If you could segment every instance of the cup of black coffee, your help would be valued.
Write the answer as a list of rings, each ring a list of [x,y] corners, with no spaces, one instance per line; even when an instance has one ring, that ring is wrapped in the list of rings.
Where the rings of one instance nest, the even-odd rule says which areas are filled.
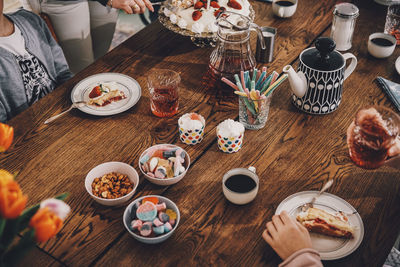
[[[277,16],[282,18],[286,18],[290,17],[295,13],[297,6],[297,0],[273,0],[272,3],[272,7],[273,13]]]
[[[371,55],[377,58],[384,58],[388,57],[392,54],[395,49],[396,43],[396,38],[391,35],[383,33],[374,33],[369,36],[368,43],[368,50]]]
[[[259,179],[256,173],[254,167],[249,167],[249,169],[239,168],[233,169],[227,172],[223,177],[222,184],[223,192],[226,198],[231,202],[235,204],[242,205],[246,204],[252,201],[256,196],[258,192],[259,184]]]

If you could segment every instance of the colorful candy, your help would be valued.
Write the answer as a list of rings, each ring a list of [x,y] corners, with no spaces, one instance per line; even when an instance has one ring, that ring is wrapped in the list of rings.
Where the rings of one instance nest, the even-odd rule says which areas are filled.
[[[183,149],[169,146],[165,145],[158,145],[155,150],[152,146],[140,160],[141,169],[149,176],[153,178],[164,179],[173,178],[187,171],[184,165],[186,157],[186,154]]]
[[[131,211],[131,219],[130,228],[135,232],[139,234],[144,237],[151,237],[161,235],[169,232],[172,230],[176,223],[177,214],[171,209],[167,209],[167,206],[165,202],[160,202],[159,197],[145,197],[141,202],[137,202],[132,206]]]
[[[137,218],[143,221],[151,221],[155,219],[157,215],[157,209],[154,203],[148,201],[146,202],[145,202],[137,208],[136,214]]]

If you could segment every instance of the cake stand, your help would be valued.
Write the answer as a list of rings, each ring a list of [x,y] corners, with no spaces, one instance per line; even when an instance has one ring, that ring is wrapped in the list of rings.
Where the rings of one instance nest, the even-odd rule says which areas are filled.
[[[191,38],[191,40],[196,46],[201,47],[215,47],[217,39],[216,33],[209,32],[195,33],[189,30],[180,28],[178,25],[174,24],[170,21],[169,17],[165,16],[164,12],[164,8],[166,8],[163,4],[160,9],[158,14],[158,18],[162,25],[167,28],[167,29],[183,36],[187,36]],[[254,22],[255,14],[254,10],[251,6],[251,4],[249,8],[250,12],[249,16],[252,22],[253,20]]]

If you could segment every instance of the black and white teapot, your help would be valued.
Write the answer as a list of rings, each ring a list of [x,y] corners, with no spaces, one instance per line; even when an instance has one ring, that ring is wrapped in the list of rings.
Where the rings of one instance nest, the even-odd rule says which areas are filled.
[[[353,54],[349,53],[342,55],[338,51],[334,50],[336,45],[332,39],[327,37],[321,37],[316,40],[314,47],[303,50],[299,57],[300,61],[297,74],[289,64],[282,69],[288,76],[291,88],[293,92],[292,100],[295,106],[305,112],[313,114],[327,114],[336,110],[340,104],[342,99],[342,88],[344,80],[353,72],[357,64],[357,59]],[[346,67],[346,60],[351,59],[350,65]]]

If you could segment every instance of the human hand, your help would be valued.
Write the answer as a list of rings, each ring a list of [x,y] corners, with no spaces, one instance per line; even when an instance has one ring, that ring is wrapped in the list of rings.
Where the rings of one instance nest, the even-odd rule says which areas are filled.
[[[130,14],[142,14],[146,11],[146,6],[150,11],[154,12],[154,8],[149,0],[111,0],[113,1],[109,1],[109,3],[111,2],[112,3],[112,7],[115,8],[123,10],[127,13]]]
[[[312,248],[311,239],[308,230],[298,222],[294,219],[290,217],[286,211],[284,211],[279,215],[274,215],[271,222],[267,222],[266,227],[262,235],[264,239],[275,251],[284,261],[291,255],[297,251],[306,248]]]

